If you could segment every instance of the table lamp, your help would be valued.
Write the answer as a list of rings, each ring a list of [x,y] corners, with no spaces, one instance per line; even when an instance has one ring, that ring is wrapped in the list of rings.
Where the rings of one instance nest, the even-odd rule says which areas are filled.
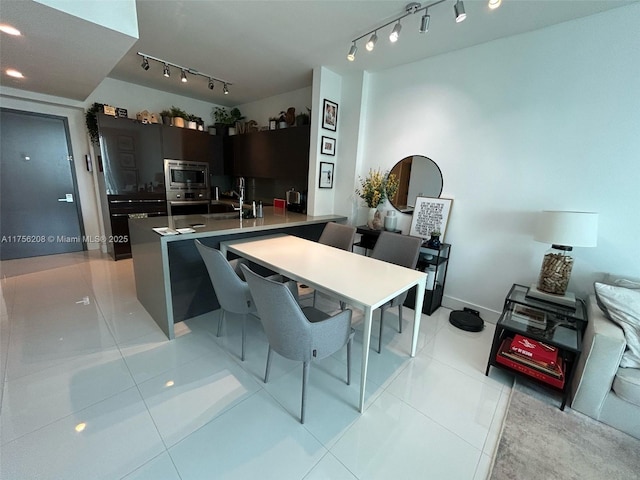
[[[539,219],[539,224],[534,239],[539,242],[552,244],[551,249],[545,253],[542,264],[537,284],[531,286],[527,295],[536,298],[546,301],[575,308],[575,296],[567,290],[573,264],[573,258],[570,253],[574,247],[593,247],[597,246],[598,213],[590,212],[560,211],[543,211]]]

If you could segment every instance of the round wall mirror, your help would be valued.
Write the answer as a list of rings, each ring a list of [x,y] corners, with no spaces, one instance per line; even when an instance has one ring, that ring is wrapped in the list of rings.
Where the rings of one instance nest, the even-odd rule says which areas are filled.
[[[392,205],[398,210],[403,213],[412,214],[418,196],[438,198],[442,192],[443,186],[443,177],[440,169],[434,161],[427,157],[419,155],[412,155],[402,159],[391,169],[390,173],[395,175],[399,180],[399,187],[394,197],[389,199]]]

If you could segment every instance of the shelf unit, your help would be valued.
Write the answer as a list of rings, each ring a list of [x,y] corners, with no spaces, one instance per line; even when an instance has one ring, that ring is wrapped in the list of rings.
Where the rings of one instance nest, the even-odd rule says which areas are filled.
[[[433,248],[426,246],[426,240],[421,249],[419,260],[416,268],[421,271],[429,272],[427,287],[425,290],[422,312],[428,315],[430,315],[440,307],[442,303],[451,248],[451,244],[446,243],[442,243],[439,248]],[[361,235],[360,240],[353,244],[357,247],[365,249],[365,254],[374,248],[376,241],[382,230],[377,230],[371,229],[367,226],[358,226],[356,232]],[[416,287],[409,290],[404,305],[410,308],[414,308],[415,304]]]
[[[577,299],[575,309],[538,300],[527,296],[528,287],[522,285],[514,284],[505,298],[502,314],[497,322],[485,373],[487,376],[492,366],[509,372],[517,376],[526,378],[562,395],[561,410],[565,408],[572,380],[582,349],[582,340],[584,329],[588,321],[585,304],[581,299]],[[513,338],[517,333],[526,337],[558,348],[558,354],[562,357],[564,365],[564,384],[562,388],[554,386],[517,368],[511,367],[497,361],[497,356],[503,341],[507,338]],[[545,315],[546,319],[546,326],[541,329],[519,316],[514,316],[514,308],[519,305]]]

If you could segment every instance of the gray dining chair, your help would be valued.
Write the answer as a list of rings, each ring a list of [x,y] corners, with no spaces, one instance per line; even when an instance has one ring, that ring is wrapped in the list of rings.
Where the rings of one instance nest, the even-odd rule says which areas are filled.
[[[262,277],[254,272],[245,265],[240,265],[250,289],[269,343],[264,382],[268,382],[273,350],[287,359],[303,362],[302,394],[300,422],[305,423],[306,396],[310,365],[313,359],[319,360],[331,355],[347,345],[347,385],[350,385],[351,350],[354,331],[351,327],[352,310],[348,309],[332,316],[312,307],[300,307],[290,289],[284,284]]]
[[[372,252],[371,257],[380,260],[384,261],[415,270],[420,253],[420,249],[423,240],[421,238],[383,231],[378,238]],[[397,297],[381,306],[380,327],[378,347],[378,354],[381,350],[384,316],[387,309],[393,307],[398,307],[399,333],[402,333],[402,310],[403,304],[406,299],[408,292],[406,291]]]
[[[243,263],[242,259],[228,261],[219,250],[205,245],[196,239],[195,244],[205,264],[221,309],[221,314],[218,325],[217,336],[220,336],[226,312],[242,315],[242,337],[241,360],[245,360],[246,326],[247,315],[257,313],[248,284],[241,277],[239,265]]]
[[[333,222],[329,222],[325,226],[318,242],[319,243],[337,248],[348,251],[352,251],[352,249],[356,232],[356,228],[352,226]],[[315,308],[316,300],[316,291],[314,291],[313,301],[313,305]],[[341,309],[344,310],[345,306],[344,302],[340,302]]]

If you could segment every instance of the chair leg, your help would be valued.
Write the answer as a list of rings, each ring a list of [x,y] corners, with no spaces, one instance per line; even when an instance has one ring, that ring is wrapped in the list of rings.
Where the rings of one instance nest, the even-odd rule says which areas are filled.
[[[272,350],[271,346],[269,346],[268,351],[266,366],[264,381],[264,383],[267,383],[268,381],[269,374],[270,370],[272,355]]]
[[[241,357],[241,361],[245,361],[245,354],[246,334],[246,330],[247,316],[245,315],[243,316],[242,325],[242,338]]]
[[[350,338],[347,344],[347,385],[350,385],[351,375],[351,358],[352,342],[352,338]]]
[[[381,352],[382,336],[383,330],[383,326],[385,309],[381,309],[380,322],[379,340],[377,353],[380,354]]]
[[[224,321],[225,317],[225,310],[223,309],[221,309],[221,314],[219,320],[217,332],[216,336],[219,337],[220,337],[222,329],[222,325]]]
[[[299,423],[304,424],[305,415],[306,407],[306,397],[307,385],[309,376],[309,372],[310,362],[303,362],[303,374],[302,389],[301,412],[301,419]]]
[[[402,305],[401,303],[398,307],[399,311],[398,317],[399,319],[399,333],[402,333],[402,326],[403,322],[402,315],[403,310]]]

